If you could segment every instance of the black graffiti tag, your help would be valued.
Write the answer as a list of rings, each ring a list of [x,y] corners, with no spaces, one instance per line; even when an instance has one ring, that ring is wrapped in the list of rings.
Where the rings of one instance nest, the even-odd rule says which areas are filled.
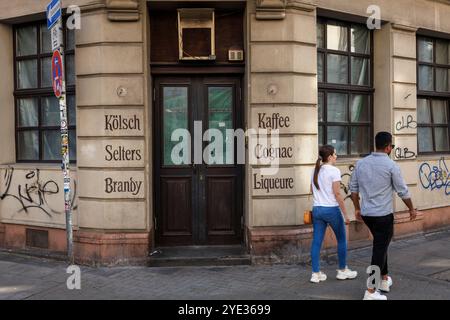
[[[52,217],[52,214],[60,214],[64,213],[53,209],[50,207],[48,202],[47,197],[58,194],[59,192],[59,187],[57,183],[52,180],[41,182],[39,175],[40,173],[39,169],[28,172],[25,176],[25,183],[19,184],[16,190],[11,190],[11,188],[14,176],[14,168],[6,169],[3,177],[5,182],[0,187],[0,200],[4,200],[7,198],[12,198],[20,202],[21,208],[18,212],[24,212],[28,213],[28,210],[32,208],[36,208],[44,212],[47,216]],[[74,203],[76,196],[76,184],[74,181],[74,190],[72,202],[72,208],[74,211],[77,207]]]
[[[406,118],[406,122],[404,116],[401,117],[401,120],[396,123],[396,130],[398,131],[402,131],[400,130],[405,129],[409,128],[413,129],[417,128],[417,122],[414,120],[412,115],[408,115]]]
[[[401,148],[402,147],[397,147],[395,150],[395,157],[398,159],[409,159],[414,158],[416,157],[416,153],[412,151],[410,151],[407,147]]]
[[[341,177],[340,188],[344,191],[345,195],[344,201],[350,198],[351,198],[350,185],[349,187],[351,176],[351,175],[354,169],[354,165],[349,165],[348,169],[349,171],[349,172],[342,174]]]

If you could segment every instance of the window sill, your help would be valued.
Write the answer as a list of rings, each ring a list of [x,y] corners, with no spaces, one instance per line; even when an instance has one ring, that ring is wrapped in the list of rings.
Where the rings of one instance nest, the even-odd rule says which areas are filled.
[[[444,153],[440,154],[433,154],[421,155],[419,154],[416,159],[418,161],[437,161],[441,159],[442,158],[450,158],[450,154],[448,153]]]
[[[348,165],[353,165],[359,160],[363,159],[365,157],[341,157],[336,160],[336,164],[337,166]]]
[[[61,167],[61,163],[11,163],[7,164],[0,164],[0,169],[10,168],[12,167],[16,169],[29,170],[33,170],[37,169],[41,170],[58,171],[62,171]],[[71,164],[69,167],[70,171],[75,171],[78,169],[77,168],[76,164]]]

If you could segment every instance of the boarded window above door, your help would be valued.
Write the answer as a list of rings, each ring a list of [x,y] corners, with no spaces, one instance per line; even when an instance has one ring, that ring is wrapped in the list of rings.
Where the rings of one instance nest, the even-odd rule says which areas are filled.
[[[160,9],[149,9],[151,34],[150,38],[151,64],[170,64],[179,63],[179,46],[178,19],[177,8],[170,8]],[[244,50],[244,13],[243,9],[220,9],[214,8],[214,35],[210,40],[215,39],[215,60],[205,62],[207,63],[218,64],[231,64],[236,65],[236,62],[229,62],[229,50],[234,49]],[[202,54],[206,49],[211,50],[211,42],[207,41],[199,47],[198,43],[190,43],[187,41],[186,45],[190,47],[184,50],[192,55],[191,51],[195,54]],[[200,33],[206,33],[210,30],[197,29],[194,36],[200,36]],[[201,63],[203,61],[180,61],[183,64]],[[244,65],[243,61],[237,63]],[[187,36],[183,33],[183,37]]]

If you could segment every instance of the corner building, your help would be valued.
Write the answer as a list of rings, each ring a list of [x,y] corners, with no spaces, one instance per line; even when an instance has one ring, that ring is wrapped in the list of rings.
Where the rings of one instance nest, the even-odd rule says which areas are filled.
[[[62,0],[66,20],[71,18],[65,9],[76,4],[81,10],[81,30],[65,29],[64,38],[73,203],[75,256],[78,263],[120,264],[144,263],[151,252],[160,247],[193,246],[243,246],[254,262],[299,261],[309,256],[312,227],[303,223],[303,212],[311,207],[309,184],[319,145],[327,143],[335,146],[339,154],[338,166],[342,173],[342,192],[351,214],[354,210],[349,198],[348,181],[355,162],[373,149],[373,135],[381,130],[393,133],[396,150],[391,156],[400,165],[415,204],[422,214],[412,223],[401,200],[395,197],[395,237],[448,227],[450,223],[449,171],[450,35],[450,1],[439,0],[357,1],[308,0],[300,1],[210,1]],[[63,254],[66,250],[65,221],[59,139],[59,108],[51,87],[51,43],[45,20],[46,0],[1,1],[0,15],[0,247]],[[264,142],[253,146],[245,140],[245,163],[207,164],[205,160],[194,163],[208,146],[208,141],[195,142],[195,132],[203,134],[207,129],[278,130],[279,145]],[[178,164],[171,154],[179,140],[171,136],[176,128],[191,132],[191,162]],[[350,245],[355,246],[369,238],[367,228],[353,222],[347,228]],[[366,23],[373,5],[378,6],[381,17],[379,29],[369,29]],[[265,170],[272,162],[280,165],[275,175],[267,175]],[[236,160],[239,149],[224,151],[224,158]],[[334,235],[327,233],[325,246],[334,246]],[[205,158],[218,156],[207,152]],[[257,162],[248,161],[255,155]]]

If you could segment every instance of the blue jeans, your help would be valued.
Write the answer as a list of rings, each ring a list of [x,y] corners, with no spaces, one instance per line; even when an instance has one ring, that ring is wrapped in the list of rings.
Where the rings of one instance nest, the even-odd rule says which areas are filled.
[[[320,272],[320,251],[328,223],[331,226],[336,236],[338,243],[338,251],[339,269],[344,269],[346,265],[347,244],[345,226],[344,220],[339,207],[333,207],[313,206],[313,239],[311,249],[312,268],[314,272]]]

